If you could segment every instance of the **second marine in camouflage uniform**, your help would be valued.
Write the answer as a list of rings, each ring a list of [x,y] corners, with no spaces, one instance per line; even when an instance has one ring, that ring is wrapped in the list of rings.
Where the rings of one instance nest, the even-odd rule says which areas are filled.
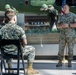
[[[52,28],[54,24],[54,21],[57,26],[58,15],[58,11],[51,5],[49,5],[43,4],[40,9],[42,11],[46,11],[47,12],[47,16],[49,20],[50,24],[50,31],[52,31]]]
[[[59,59],[62,60],[64,58],[61,56],[64,56],[64,49],[66,42],[68,45],[68,51],[69,49],[68,54],[69,55],[68,60],[72,60],[73,58],[73,53],[74,41],[75,33],[75,29],[70,27],[68,28],[67,28],[60,30],[60,38],[59,42],[60,40],[59,47],[59,51],[58,56],[59,54]],[[61,16],[59,21],[63,23],[67,23],[68,24],[76,22],[76,15],[70,12],[69,14],[65,15],[63,15]]]
[[[69,26],[72,24],[76,23],[76,15],[74,13],[70,12],[67,14],[61,15],[58,21],[58,24],[64,25],[65,24],[69,25],[68,26],[68,28],[61,28],[60,30],[60,34],[59,47],[58,58],[61,62],[62,61],[64,54],[64,49],[67,42],[68,46],[68,62],[72,60],[73,58],[73,53],[74,41],[75,33],[75,29]],[[60,66],[60,64],[57,64],[57,66]],[[68,65],[68,67],[72,66],[70,65],[72,64]],[[67,5],[66,6],[67,8]],[[61,65],[62,65],[62,64],[61,63]]]

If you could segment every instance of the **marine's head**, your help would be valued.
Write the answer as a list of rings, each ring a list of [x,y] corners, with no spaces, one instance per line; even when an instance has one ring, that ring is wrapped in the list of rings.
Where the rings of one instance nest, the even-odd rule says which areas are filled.
[[[6,4],[5,7],[6,10],[9,10],[11,8],[9,4]]]
[[[8,10],[6,14],[8,21],[12,20],[15,15],[15,13],[13,9],[9,9],[11,10]]]
[[[44,11],[48,10],[48,6],[45,4],[43,4],[40,9],[40,10],[44,10]]]
[[[48,5],[48,9],[50,10],[54,10],[54,6],[52,5]]]
[[[70,12],[70,8],[69,5],[65,4],[63,8],[65,14],[68,14]]]

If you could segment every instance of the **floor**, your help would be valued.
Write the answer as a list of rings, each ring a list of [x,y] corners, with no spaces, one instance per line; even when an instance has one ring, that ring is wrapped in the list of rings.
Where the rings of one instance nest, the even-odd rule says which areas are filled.
[[[35,60],[34,63],[34,65],[33,65],[35,69],[39,71],[39,74],[33,74],[36,75],[76,75],[76,61],[74,61],[76,60],[72,61],[72,67],[71,68],[67,67],[68,64],[67,63],[69,62],[65,61],[63,62],[63,66],[62,67],[58,67],[57,69],[56,65],[58,61],[56,60]],[[15,60],[13,60],[13,67],[17,67],[16,66],[17,61]],[[27,68],[27,61],[25,59],[25,68]],[[20,75],[24,75],[23,71],[20,71]],[[20,62],[20,67],[22,67],[21,63]]]

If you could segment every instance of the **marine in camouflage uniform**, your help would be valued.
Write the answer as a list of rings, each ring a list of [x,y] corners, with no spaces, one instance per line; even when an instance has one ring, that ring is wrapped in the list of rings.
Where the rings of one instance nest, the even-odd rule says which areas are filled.
[[[63,28],[63,26],[60,30],[60,34],[59,45],[59,50],[58,55],[59,63],[56,65],[57,67],[62,66],[62,62],[64,54],[64,49],[67,42],[68,48],[68,67],[69,67],[73,66],[71,64],[71,60],[73,60],[73,53],[74,41],[75,35],[75,31],[74,27],[71,27],[73,23],[74,25],[76,22],[76,15],[74,13],[70,12],[67,14],[62,15],[59,17],[58,24],[62,25],[66,25],[65,24],[69,27]],[[63,6],[65,7],[69,6],[67,5]]]
[[[49,5],[43,4],[41,8],[39,9],[42,11],[46,11],[47,13],[47,18],[49,19],[50,25],[50,31],[51,31],[54,24],[54,21],[57,26],[58,15],[58,11],[51,5]]]
[[[5,25],[5,26],[2,27],[0,31],[1,32],[2,39],[20,39],[22,43],[24,39],[25,40],[26,39],[26,36],[24,30],[13,22],[11,21],[11,22],[9,21],[10,22]],[[33,66],[33,62],[35,57],[35,48],[33,46],[28,46],[28,45],[22,46],[23,49],[23,55],[28,55],[28,73],[32,73],[33,75],[34,73],[38,73],[39,72],[33,69],[32,65]],[[10,54],[16,55],[17,54],[17,47],[15,45],[6,45],[6,46],[4,46],[4,52]],[[8,63],[9,67],[12,67],[12,65],[11,65],[11,59],[8,59],[7,62]],[[9,15],[9,17],[12,17],[13,20],[14,15],[11,14],[9,15],[9,13],[12,11],[13,12],[12,10],[11,10],[7,13]],[[8,17],[8,16],[7,16]],[[13,16],[13,17],[12,16]]]
[[[50,29],[52,32],[52,28],[55,22],[56,26],[57,25],[58,15],[58,11],[51,5],[48,6],[48,11],[46,12],[48,12],[47,16],[50,22]]]

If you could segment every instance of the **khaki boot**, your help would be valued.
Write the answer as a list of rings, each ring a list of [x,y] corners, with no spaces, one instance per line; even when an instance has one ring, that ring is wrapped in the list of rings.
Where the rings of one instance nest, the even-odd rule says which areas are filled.
[[[72,67],[72,64],[70,60],[68,62],[68,67]]]
[[[8,68],[12,68],[12,65],[8,63]],[[13,71],[12,70],[8,70],[8,73],[13,73]]]
[[[30,64],[28,65],[27,74],[39,74],[39,72],[37,70],[33,69],[32,64]]]
[[[59,61],[56,66],[57,67],[63,66],[62,65],[62,60],[59,60]]]

